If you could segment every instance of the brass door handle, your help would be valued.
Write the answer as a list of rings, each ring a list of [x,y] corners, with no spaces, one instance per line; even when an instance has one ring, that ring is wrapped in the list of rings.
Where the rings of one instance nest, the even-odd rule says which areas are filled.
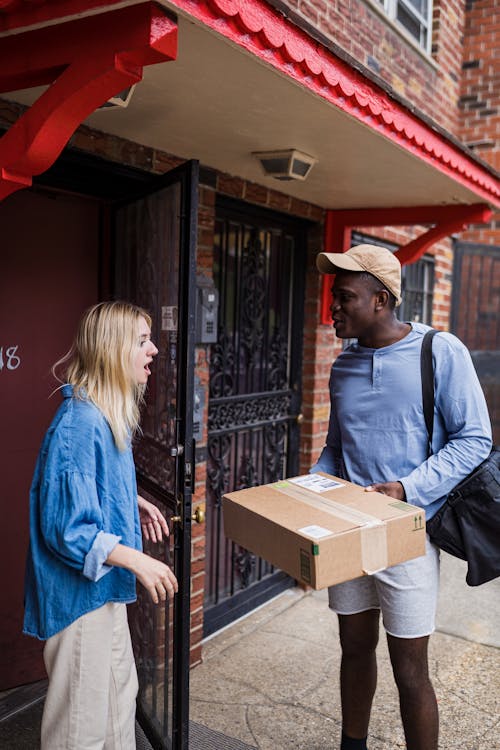
[[[203,505],[198,507],[191,517],[193,521],[200,524],[205,522],[206,517],[205,506]],[[178,523],[182,521],[182,515],[171,516],[171,521],[174,523]]]
[[[303,423],[304,419],[304,415],[301,413],[299,413],[296,417],[296,423],[299,424],[299,425]]]
[[[206,516],[205,510],[205,506],[201,506],[197,508],[195,512],[192,516],[192,520],[199,524],[204,523]]]

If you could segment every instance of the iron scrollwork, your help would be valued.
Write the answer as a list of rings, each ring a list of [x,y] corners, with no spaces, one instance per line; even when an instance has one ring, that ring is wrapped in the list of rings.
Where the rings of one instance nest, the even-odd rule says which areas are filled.
[[[210,433],[228,430],[232,430],[244,427],[286,419],[290,413],[291,391],[281,393],[274,393],[270,395],[264,395],[257,397],[243,397],[239,399],[223,400],[211,400],[208,418],[208,427]]]
[[[209,495],[213,506],[218,509],[221,505],[221,500],[224,493],[229,490],[230,460],[230,452],[232,441],[230,435],[218,435],[209,439],[208,446],[208,455],[209,459],[207,468]]]
[[[233,563],[235,572],[239,579],[242,590],[249,587],[252,577],[252,573],[255,567],[256,561],[255,555],[241,547],[236,550],[236,545],[233,554]]]
[[[225,331],[224,326],[219,326],[218,342],[212,346],[210,360],[210,398],[220,398],[233,395],[235,387],[235,354],[234,345],[232,339]]]
[[[282,390],[286,387],[288,380],[288,347],[287,342],[279,327],[275,326],[270,346],[269,371],[269,379],[268,386],[270,390]]]

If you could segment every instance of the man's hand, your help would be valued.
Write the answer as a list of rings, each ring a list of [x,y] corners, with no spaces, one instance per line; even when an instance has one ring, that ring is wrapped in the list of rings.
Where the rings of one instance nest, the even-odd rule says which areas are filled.
[[[138,503],[141,527],[144,538],[155,543],[163,541],[163,533],[167,538],[169,535],[169,530],[167,522],[160,510],[152,503],[138,495]]]
[[[374,491],[387,495],[396,499],[404,501],[406,497],[404,488],[402,484],[398,481],[394,482],[378,483],[365,487],[365,491],[369,492]]]

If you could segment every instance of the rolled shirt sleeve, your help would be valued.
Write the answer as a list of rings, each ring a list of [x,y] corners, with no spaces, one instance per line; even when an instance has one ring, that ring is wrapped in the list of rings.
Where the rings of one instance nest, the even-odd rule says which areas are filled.
[[[113,566],[107,565],[106,561],[109,555],[116,546],[121,541],[121,537],[101,531],[98,531],[91,548],[85,558],[83,570],[83,575],[93,581],[97,581],[109,572]]]

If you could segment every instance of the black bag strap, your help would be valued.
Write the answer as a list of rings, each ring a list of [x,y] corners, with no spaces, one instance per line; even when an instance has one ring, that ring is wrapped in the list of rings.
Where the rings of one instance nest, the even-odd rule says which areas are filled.
[[[421,371],[422,393],[423,409],[425,422],[428,434],[428,448],[429,456],[432,452],[432,444],[434,413],[434,370],[432,356],[432,340],[437,331],[431,328],[423,337],[421,352]]]

